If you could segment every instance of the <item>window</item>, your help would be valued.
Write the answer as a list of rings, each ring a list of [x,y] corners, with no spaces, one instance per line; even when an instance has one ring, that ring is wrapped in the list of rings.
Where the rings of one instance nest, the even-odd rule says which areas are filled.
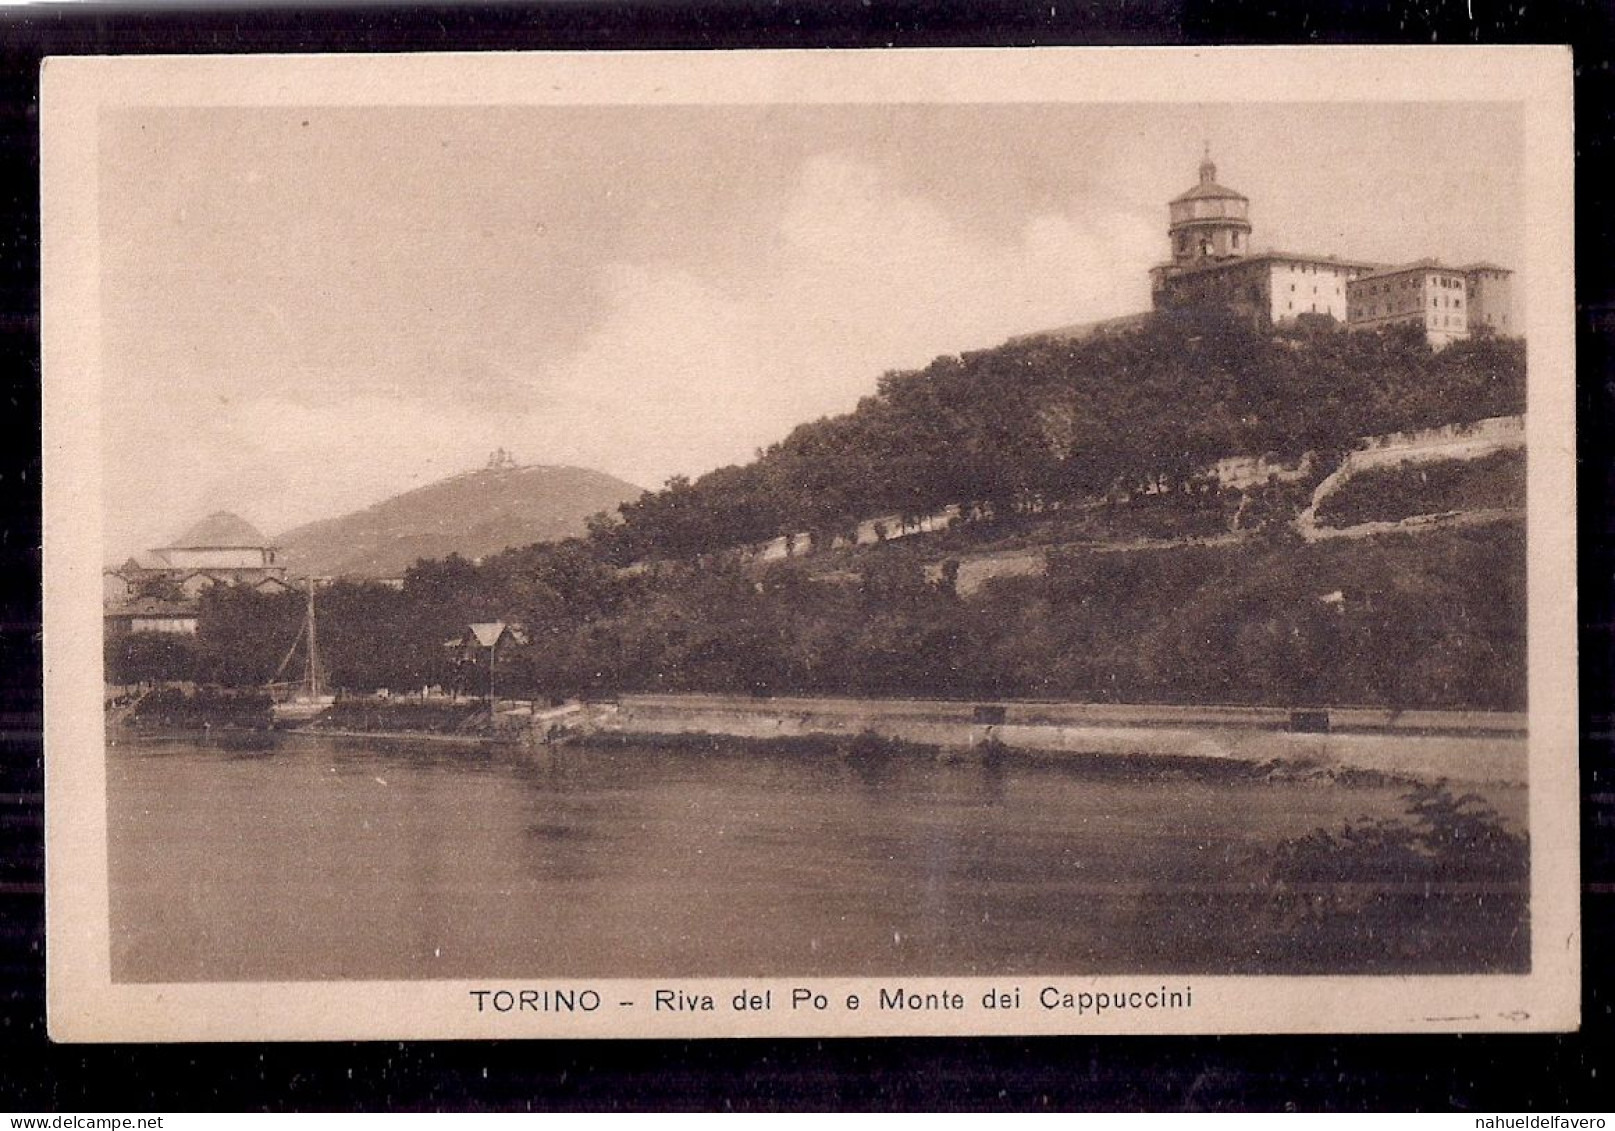
[[[1431,303],[1432,308],[1438,307],[1438,300],[1436,296],[1432,296]]]
[[[1461,308],[1462,304],[1462,298],[1454,298],[1453,303],[1454,308]]]

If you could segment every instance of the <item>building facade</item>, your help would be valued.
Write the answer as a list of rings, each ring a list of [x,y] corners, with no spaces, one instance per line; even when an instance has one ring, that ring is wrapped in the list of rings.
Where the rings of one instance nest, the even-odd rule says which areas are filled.
[[[1502,336],[1516,336],[1524,329],[1518,324],[1512,290],[1512,272],[1508,269],[1484,261],[1467,265],[1461,269],[1465,277],[1468,301],[1468,324],[1472,333],[1487,333]]]
[[[196,625],[196,602],[203,592],[216,585],[244,586],[266,593],[289,591],[285,567],[277,561],[278,551],[261,533],[237,516],[221,512],[201,520],[172,544],[131,557],[120,567],[103,571],[104,610],[108,635],[145,632],[194,633]]]
[[[1348,287],[1348,329],[1355,331],[1370,331],[1396,326],[1417,326],[1432,345],[1439,347],[1469,336],[1468,321],[1469,314],[1467,277],[1463,272],[1430,259],[1417,263],[1370,273],[1353,280]]]
[[[141,598],[119,607],[107,610],[104,616],[105,631],[109,639],[136,634],[194,635],[197,630],[197,613],[194,604],[150,598]]]
[[[1200,166],[1198,184],[1168,203],[1168,234],[1172,259],[1151,269],[1152,298],[1155,311],[1216,308],[1231,311],[1259,326],[1334,324],[1358,331],[1401,325],[1417,326],[1437,348],[1470,335],[1473,328],[1505,336],[1517,333],[1509,270],[1486,262],[1453,269],[1428,259],[1397,266],[1305,253],[1252,250],[1249,198],[1216,182],[1217,168],[1208,155]]]
[[[1347,321],[1346,285],[1373,269],[1372,264],[1289,252],[1271,251],[1223,260],[1211,260],[1180,268],[1168,264],[1155,268],[1152,291],[1156,310],[1216,307],[1226,308],[1261,325],[1298,324],[1313,318],[1343,323]]]

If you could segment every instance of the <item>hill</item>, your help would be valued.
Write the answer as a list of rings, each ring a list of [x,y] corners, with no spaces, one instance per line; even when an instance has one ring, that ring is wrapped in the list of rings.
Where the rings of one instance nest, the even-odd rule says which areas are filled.
[[[530,543],[585,535],[588,515],[611,510],[642,495],[642,489],[598,471],[562,466],[493,467],[457,476],[391,498],[358,512],[301,526],[283,533],[275,540],[291,573],[329,576],[398,577],[419,558],[442,558],[454,553],[471,560]]]
[[[1076,341],[1042,336],[935,361],[920,371],[887,373],[853,412],[803,424],[747,465],[718,468],[693,481],[678,479],[622,508],[623,523],[597,534],[603,553],[620,564],[647,559],[693,559],[722,549],[807,532],[816,546],[848,539],[861,522],[886,516],[917,518],[951,507],[964,515],[1007,516],[1089,504],[1110,495],[1194,491],[1204,486],[1208,469],[1228,456],[1263,455],[1290,462],[1309,451],[1324,456],[1346,452],[1367,436],[1468,424],[1525,411],[1525,350],[1523,341],[1482,337],[1433,350],[1416,330],[1361,333],[1262,330],[1217,313],[1191,312],[1152,317],[1127,333]]]
[[[804,424],[745,466],[724,467],[622,504],[620,522],[592,524],[587,539],[556,543],[533,521],[495,538],[471,536],[504,513],[530,514],[560,469],[492,470],[417,491],[350,518],[291,533],[282,544],[327,571],[395,575],[414,557],[463,556],[420,563],[401,588],[337,584],[322,598],[321,643],[335,685],[352,689],[451,686],[474,692],[488,675],[441,646],[474,623],[499,619],[524,626],[528,640],[499,657],[498,688],[525,698],[639,690],[1247,704],[1519,709],[1525,694],[1525,543],[1518,452],[1483,461],[1387,463],[1334,482],[1340,494],[1304,532],[1295,520],[1365,438],[1472,424],[1525,411],[1524,343],[1480,338],[1433,352],[1416,334],[1273,334],[1228,321],[1154,320],[1127,335],[1084,341],[1036,340],[935,361],[921,371],[887,374],[853,413]],[[302,615],[298,596],[218,586],[204,594],[195,639],[112,641],[108,668],[127,683],[167,665],[165,677],[253,687],[267,679]],[[1248,452],[1249,482],[1225,486],[1216,473],[1220,459]],[[598,497],[572,509],[572,532],[613,500]],[[881,536],[894,515],[905,536]]]

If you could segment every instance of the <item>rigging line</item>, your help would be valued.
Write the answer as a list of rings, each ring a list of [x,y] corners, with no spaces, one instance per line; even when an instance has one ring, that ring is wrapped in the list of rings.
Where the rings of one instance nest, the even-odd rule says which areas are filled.
[[[273,683],[278,680],[294,656],[307,628],[306,620],[299,628],[299,630],[288,651],[269,682]]]

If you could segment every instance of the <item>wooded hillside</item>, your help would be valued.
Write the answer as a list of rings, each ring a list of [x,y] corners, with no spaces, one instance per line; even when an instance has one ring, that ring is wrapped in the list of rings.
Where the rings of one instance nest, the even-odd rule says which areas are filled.
[[[694,481],[679,479],[621,508],[621,524],[597,517],[590,535],[612,561],[687,557],[800,531],[843,534],[860,520],[884,514],[922,515],[951,504],[999,512],[1085,499],[1119,488],[1178,485],[1223,456],[1343,451],[1363,436],[1466,422],[1525,411],[1525,348],[1523,342],[1480,337],[1433,352],[1418,333],[1284,335],[1258,331],[1229,317],[1159,317],[1134,334],[1076,342],[1039,339],[935,360],[923,370],[888,373],[853,413],[801,425],[749,465],[720,468]]]

